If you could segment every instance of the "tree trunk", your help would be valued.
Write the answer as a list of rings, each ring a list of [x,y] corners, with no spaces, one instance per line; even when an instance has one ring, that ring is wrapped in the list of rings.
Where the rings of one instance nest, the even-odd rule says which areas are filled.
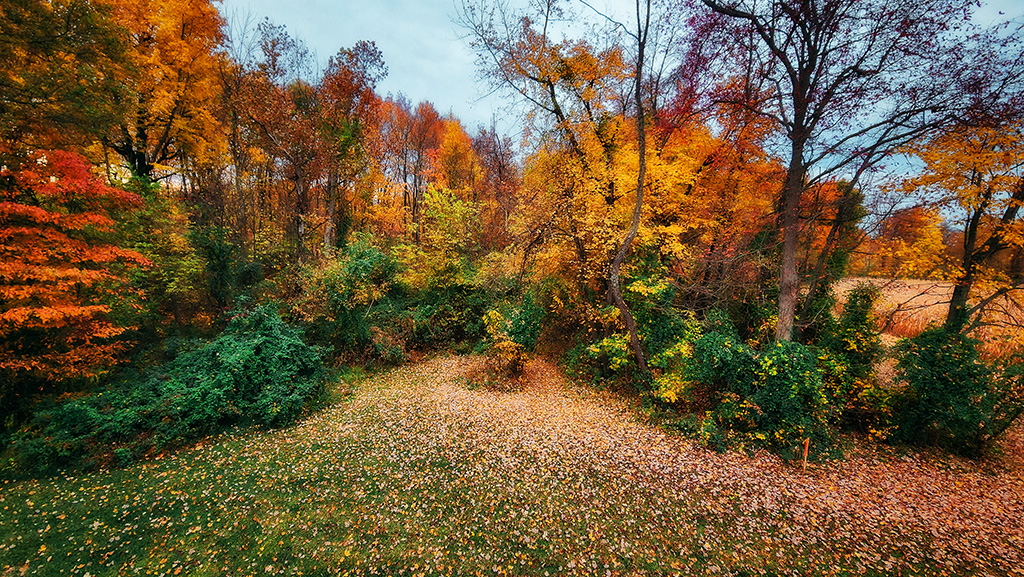
[[[780,288],[776,334],[776,341],[792,341],[799,292],[799,276],[797,268],[797,253],[799,233],[799,201],[803,191],[804,168],[803,163],[803,142],[793,142],[792,155],[785,182],[781,223],[783,234],[783,244],[781,257]]]
[[[611,264],[609,274],[609,289],[629,334],[630,342],[639,368],[642,374],[647,375],[649,371],[646,360],[638,335],[636,322],[622,296],[620,285],[620,269],[637,235],[642,211],[646,169],[645,126],[642,85],[644,53],[650,14],[650,0],[647,1],[647,25],[640,23],[640,1],[637,0],[638,52],[635,74],[635,96],[638,157],[638,166],[636,192],[634,207],[630,229],[622,243]]]
[[[968,301],[970,292],[976,279],[979,267],[987,265],[1000,250],[1007,248],[1006,235],[1010,226],[1017,218],[1020,210],[1024,203],[1024,176],[1018,182],[996,229],[979,249],[978,244],[978,233],[982,218],[989,200],[987,197],[980,207],[976,209],[967,223],[964,238],[964,255],[962,261],[963,273],[955,285],[944,326],[948,330],[959,332],[968,324]]]
[[[974,281],[973,274],[965,274],[959,279],[954,287],[949,308],[946,319],[944,323],[944,328],[952,332],[960,332],[963,327],[967,324],[967,304],[969,295]]]

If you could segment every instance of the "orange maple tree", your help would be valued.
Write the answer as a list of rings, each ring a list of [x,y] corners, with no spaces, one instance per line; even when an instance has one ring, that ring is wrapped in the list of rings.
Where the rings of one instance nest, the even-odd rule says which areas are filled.
[[[141,205],[139,196],[105,185],[91,173],[89,164],[77,154],[59,150],[20,155],[0,154],[7,162],[0,171],[0,384],[0,396],[11,394],[16,382],[58,382],[64,379],[97,377],[112,365],[123,344],[114,338],[125,330],[110,321],[108,299],[126,267],[148,264],[140,254],[120,248],[111,242],[114,225],[110,211]]]

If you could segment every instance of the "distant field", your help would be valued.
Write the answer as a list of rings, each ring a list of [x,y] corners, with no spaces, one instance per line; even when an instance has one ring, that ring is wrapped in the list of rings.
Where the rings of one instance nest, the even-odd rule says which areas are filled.
[[[853,287],[865,282],[878,286],[882,291],[882,297],[876,305],[875,311],[879,319],[879,327],[892,343],[897,339],[917,336],[930,326],[940,324],[945,320],[953,287],[951,282],[909,279],[889,279],[853,277],[840,281],[836,286],[836,292],[841,303],[845,300],[845,296]],[[991,358],[1001,356],[1024,346],[1024,309],[1019,302],[1005,297],[993,303],[988,319],[993,325],[977,328],[972,334],[983,342],[982,351],[985,356]]]

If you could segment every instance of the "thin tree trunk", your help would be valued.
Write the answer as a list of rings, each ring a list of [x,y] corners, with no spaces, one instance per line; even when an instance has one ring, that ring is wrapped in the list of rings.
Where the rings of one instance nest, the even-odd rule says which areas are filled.
[[[854,220],[854,209],[856,205],[856,188],[851,184],[844,193],[838,205],[835,219],[832,224],[821,252],[818,256],[805,301],[804,312],[807,312],[807,307],[814,302],[820,293],[827,291],[830,279],[826,278],[828,262],[839,243],[841,229]],[[806,327],[808,319],[804,320],[798,327]]]
[[[644,376],[650,372],[646,360],[638,335],[636,322],[622,296],[620,285],[620,269],[638,232],[643,203],[643,193],[645,184],[646,160],[645,124],[642,86],[644,54],[650,19],[650,0],[647,0],[646,13],[646,23],[641,25],[640,0],[636,0],[638,33],[637,37],[638,53],[635,74],[635,92],[638,162],[636,194],[630,229],[622,243],[611,264],[609,275],[609,289],[629,334],[630,341],[639,369]]]

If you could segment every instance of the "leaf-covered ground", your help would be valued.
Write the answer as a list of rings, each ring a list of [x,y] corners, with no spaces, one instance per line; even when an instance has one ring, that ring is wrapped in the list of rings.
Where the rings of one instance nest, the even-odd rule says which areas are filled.
[[[401,368],[362,383],[353,397],[285,431],[231,436],[199,448],[125,470],[33,481],[8,482],[0,486],[0,575],[398,575],[885,574],[1024,575],[1024,482],[1017,464],[997,466],[858,451],[847,459],[810,467],[806,473],[769,455],[716,454],[638,422],[619,402],[565,384],[553,367],[539,360],[530,364],[528,388],[519,394],[466,389],[465,376],[479,358],[440,358]]]

